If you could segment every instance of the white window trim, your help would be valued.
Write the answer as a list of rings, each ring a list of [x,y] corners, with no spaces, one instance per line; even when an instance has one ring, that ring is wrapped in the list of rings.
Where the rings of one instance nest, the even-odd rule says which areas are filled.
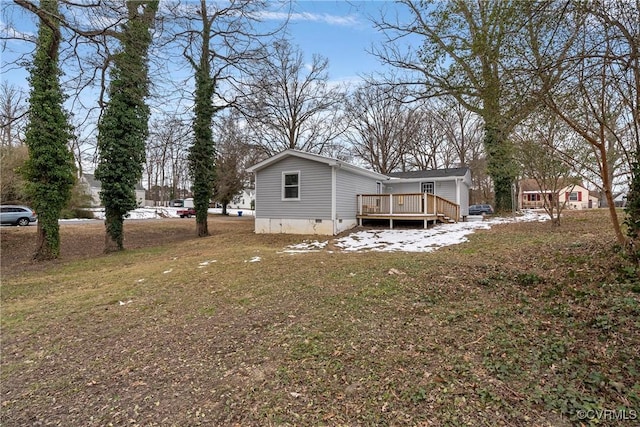
[[[297,171],[283,171],[281,181],[281,200],[286,202],[291,201],[301,201],[301,173],[298,169]],[[292,175],[297,173],[298,177],[298,198],[285,198],[285,175]]]

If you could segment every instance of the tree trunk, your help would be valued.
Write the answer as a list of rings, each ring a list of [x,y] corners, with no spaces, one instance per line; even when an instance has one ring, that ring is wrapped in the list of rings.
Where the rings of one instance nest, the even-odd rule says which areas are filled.
[[[124,220],[122,215],[110,213],[106,212],[105,219],[105,226],[106,230],[105,241],[105,253],[109,253],[123,250],[124,248],[123,242],[124,228]]]
[[[610,190],[610,182],[603,185],[605,188],[605,197],[607,201],[609,211],[612,224],[618,243],[623,246],[626,246],[627,240],[622,231],[618,217],[612,193]]]
[[[55,236],[48,236],[47,231],[54,233],[59,231],[56,227],[45,227],[40,219],[37,224],[37,241],[36,250],[33,259],[37,261],[50,260],[58,258],[59,252],[59,245],[56,246],[51,244],[51,241],[59,241],[59,235]]]
[[[625,247],[627,243],[627,239],[623,232],[618,218],[614,200],[613,201],[611,174],[610,174],[605,142],[603,141],[598,144],[591,143],[597,148],[600,153],[601,163],[601,174],[603,183],[603,187],[609,210],[613,228],[618,242],[621,246]]]
[[[200,220],[198,219],[198,215],[196,215],[196,232],[198,237],[204,237],[209,236],[208,226],[208,222],[206,218],[204,220]]]
[[[504,133],[495,125],[487,124],[485,127],[485,135],[484,142],[487,153],[487,167],[488,173],[493,181],[494,186],[495,206],[497,212],[511,212],[513,208],[513,193],[512,189],[516,176],[510,141],[506,138]]]

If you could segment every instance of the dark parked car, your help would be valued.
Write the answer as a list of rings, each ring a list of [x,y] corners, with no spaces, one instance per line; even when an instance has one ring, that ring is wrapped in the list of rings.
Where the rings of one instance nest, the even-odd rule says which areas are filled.
[[[495,213],[491,205],[487,204],[480,204],[476,205],[471,205],[469,208],[469,215],[477,215],[491,214]]]
[[[0,222],[3,224],[10,224],[22,226],[26,226],[38,219],[35,211],[28,207],[19,205],[2,205],[0,208]]]

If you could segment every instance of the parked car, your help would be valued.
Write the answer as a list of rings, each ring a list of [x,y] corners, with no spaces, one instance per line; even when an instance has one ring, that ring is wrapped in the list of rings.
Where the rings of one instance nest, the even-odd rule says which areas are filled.
[[[196,216],[196,212],[194,208],[186,208],[188,209],[178,210],[176,211],[177,215],[181,217],[179,218],[191,218],[191,216]]]
[[[495,213],[491,205],[487,204],[479,204],[475,205],[471,205],[469,208],[469,215],[479,215],[491,214]]]
[[[18,205],[2,205],[0,208],[0,223],[5,224],[9,224],[21,226],[27,226],[32,222],[36,222],[37,218],[36,212],[29,207]]]

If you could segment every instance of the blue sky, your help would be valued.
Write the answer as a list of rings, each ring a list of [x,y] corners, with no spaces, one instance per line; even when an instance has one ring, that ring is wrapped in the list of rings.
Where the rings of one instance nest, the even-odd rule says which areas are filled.
[[[343,1],[327,0],[325,1],[301,1],[296,3],[294,13],[291,18],[289,30],[293,43],[299,46],[304,53],[306,59],[310,59],[312,54],[319,54],[329,59],[329,72],[331,80],[350,80],[355,78],[359,75],[379,70],[381,66],[377,59],[367,52],[373,44],[382,41],[382,35],[375,29],[370,21],[370,17],[379,17],[379,9],[392,6],[393,2],[375,1]]]

